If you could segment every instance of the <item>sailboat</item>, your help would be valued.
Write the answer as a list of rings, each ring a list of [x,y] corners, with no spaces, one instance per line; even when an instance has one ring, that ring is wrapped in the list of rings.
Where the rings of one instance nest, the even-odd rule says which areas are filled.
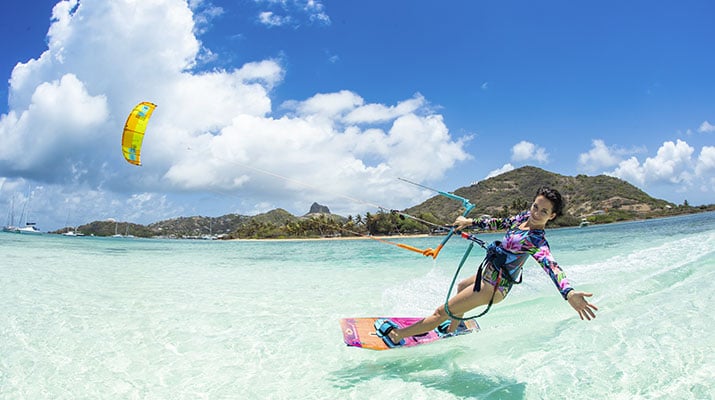
[[[63,232],[62,235],[65,236],[75,237],[78,236],[86,236],[82,233],[77,231],[77,227],[68,227],[66,232]],[[68,212],[67,220],[65,224],[66,228],[67,227],[69,223],[70,213]]]
[[[41,234],[42,232],[36,227],[36,223],[34,222],[26,222],[26,226],[19,228],[18,227],[16,233],[27,234]]]
[[[134,235],[130,235],[129,232],[129,223],[126,223],[126,229],[124,237],[129,238],[134,238]]]
[[[120,238],[124,237],[124,236],[118,233],[118,222],[115,222],[115,234],[110,237],[116,238]]]
[[[30,215],[28,204],[32,196],[30,195],[23,206],[23,210],[21,216],[21,220],[25,217],[25,226],[21,227],[17,227],[15,231],[16,233],[27,234],[40,234],[42,233],[37,227],[35,222],[29,222],[29,213]],[[27,209],[27,212],[24,211]]]
[[[75,228],[71,228],[67,231],[61,234],[64,236],[76,237],[81,236],[85,236],[85,234],[78,231],[77,232],[76,226]]]
[[[5,232],[9,232],[16,233],[18,228],[14,225],[15,221],[14,220],[14,195],[11,201],[11,207],[8,216],[7,222],[5,226],[3,226],[2,231]]]

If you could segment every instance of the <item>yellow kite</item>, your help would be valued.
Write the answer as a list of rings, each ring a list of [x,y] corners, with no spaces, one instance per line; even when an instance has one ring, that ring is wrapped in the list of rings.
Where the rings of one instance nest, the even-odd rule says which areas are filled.
[[[122,149],[124,157],[129,163],[139,166],[141,165],[140,154],[144,135],[149,119],[157,105],[149,102],[142,102],[135,106],[126,121],[122,138]]]

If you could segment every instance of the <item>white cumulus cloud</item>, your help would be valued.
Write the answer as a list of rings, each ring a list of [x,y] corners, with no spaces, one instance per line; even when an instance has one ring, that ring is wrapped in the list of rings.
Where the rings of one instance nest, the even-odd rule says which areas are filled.
[[[512,160],[521,162],[522,161],[536,161],[540,163],[548,163],[549,159],[549,155],[544,148],[527,141],[521,141],[512,147]]]
[[[695,169],[695,173],[699,176],[703,176],[709,173],[715,172],[715,146],[704,146],[701,150],[700,154],[698,157],[697,164]]]
[[[484,179],[486,179],[497,176],[515,169],[515,168],[511,163],[507,163],[500,168],[490,171]]]
[[[636,157],[632,157],[620,163],[616,169],[612,172],[613,175],[641,185],[652,182],[689,183],[692,178],[692,155],[695,149],[683,141],[678,139],[676,142],[667,141],[659,148],[655,157],[649,157],[641,164]]]
[[[592,172],[617,165],[621,160],[617,155],[613,154],[613,151],[607,147],[604,141],[600,139],[596,139],[592,141],[592,148],[586,153],[579,154],[579,165],[588,171]]]

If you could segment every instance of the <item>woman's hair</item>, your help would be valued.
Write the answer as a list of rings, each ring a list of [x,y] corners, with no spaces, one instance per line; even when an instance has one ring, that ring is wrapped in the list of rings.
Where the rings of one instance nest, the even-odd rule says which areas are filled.
[[[550,188],[545,186],[541,186],[537,191],[535,198],[539,196],[543,196],[551,202],[553,206],[553,212],[556,213],[556,217],[563,215],[564,202],[560,193],[555,189]]]

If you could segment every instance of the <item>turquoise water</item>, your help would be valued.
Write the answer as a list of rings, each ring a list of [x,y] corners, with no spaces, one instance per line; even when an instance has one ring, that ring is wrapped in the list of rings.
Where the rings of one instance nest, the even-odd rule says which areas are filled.
[[[582,322],[532,260],[528,262],[523,283],[481,320],[482,332],[410,349],[376,352],[343,346],[338,319],[353,316],[424,316],[442,302],[467,242],[453,237],[436,261],[374,241],[231,242],[178,241],[0,234],[0,398],[5,399],[562,399],[711,399],[715,377],[715,212],[675,218],[547,231],[553,252],[576,288],[594,292],[593,302],[601,308],[596,321]],[[441,238],[416,238],[403,241],[419,247],[434,247]],[[484,252],[475,248],[468,270],[472,272]],[[487,241],[500,236],[483,235]]]

